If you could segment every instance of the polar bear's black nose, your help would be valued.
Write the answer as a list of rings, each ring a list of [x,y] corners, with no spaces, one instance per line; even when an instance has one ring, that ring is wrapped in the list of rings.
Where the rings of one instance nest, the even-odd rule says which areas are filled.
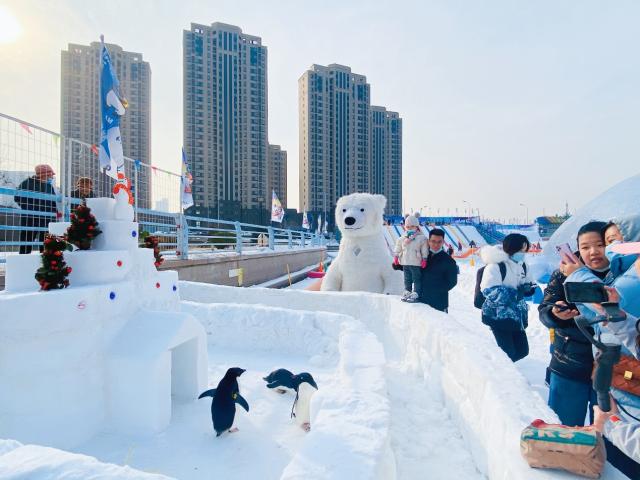
[[[354,217],[346,217],[344,220],[344,221],[347,226],[351,226],[354,225],[356,221]]]

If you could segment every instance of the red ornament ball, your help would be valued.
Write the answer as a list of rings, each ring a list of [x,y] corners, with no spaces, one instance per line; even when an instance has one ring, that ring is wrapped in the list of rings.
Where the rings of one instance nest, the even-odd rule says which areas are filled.
[[[117,264],[118,267],[120,267],[124,264],[123,263],[121,260],[118,260],[116,264]]]
[[[72,268],[71,267],[67,267],[67,273],[71,273],[72,272]]]
[[[160,283],[156,283],[156,288],[160,288]]]

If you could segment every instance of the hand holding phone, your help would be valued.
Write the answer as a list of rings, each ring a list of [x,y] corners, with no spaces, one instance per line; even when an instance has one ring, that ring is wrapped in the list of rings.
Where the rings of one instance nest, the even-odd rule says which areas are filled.
[[[579,311],[575,309],[574,305],[569,305],[565,302],[561,301],[557,301],[553,306],[552,312],[554,316],[562,320],[569,320],[579,315]]]
[[[560,256],[562,258],[565,256],[569,257],[567,258],[571,258],[574,256],[570,246],[567,242],[562,244],[558,245],[555,246],[556,251]]]

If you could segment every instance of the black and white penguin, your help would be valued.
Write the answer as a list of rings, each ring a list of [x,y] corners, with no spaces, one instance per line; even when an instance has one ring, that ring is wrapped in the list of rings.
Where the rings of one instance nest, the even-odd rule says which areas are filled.
[[[305,372],[295,375],[291,372],[282,368],[283,369],[278,369],[270,373],[270,374],[263,378],[267,383],[267,387],[271,389],[276,389],[279,393],[283,394],[289,391],[295,391],[297,394],[299,385],[303,382],[307,382],[308,383],[317,389],[317,385],[310,373]]]
[[[297,393],[292,410],[292,415],[295,419],[296,424],[306,431],[310,431],[310,400],[317,390],[317,386],[312,385],[305,381],[304,381],[299,384]]]
[[[198,398],[212,397],[211,412],[213,425],[218,437],[226,431],[233,432],[239,431],[237,428],[232,429],[236,410],[236,402],[249,413],[249,406],[246,400],[240,395],[237,378],[246,371],[241,368],[235,367],[229,369],[219,383],[216,389],[211,389],[202,393]]]

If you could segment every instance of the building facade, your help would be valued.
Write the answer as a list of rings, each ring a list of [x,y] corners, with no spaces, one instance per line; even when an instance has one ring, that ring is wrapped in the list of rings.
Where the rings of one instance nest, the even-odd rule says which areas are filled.
[[[100,62],[101,42],[93,42],[89,45],[69,44],[67,50],[61,52],[61,134],[67,138],[75,139],[90,145],[99,145],[101,133],[100,104]],[[148,62],[144,62],[142,54],[124,51],[119,45],[106,44],[120,84],[121,92],[128,101],[127,109],[120,126],[124,156],[151,165],[151,70]],[[100,171],[98,157],[88,147],[73,143],[70,150],[71,160],[71,184],[80,176],[91,177],[94,183],[94,192],[99,195],[110,195],[112,180]],[[138,205],[143,208],[151,208],[151,190],[149,169],[143,168],[134,173],[132,162],[125,162],[126,172],[134,184]]]
[[[183,32],[184,89],[183,93],[184,125],[184,146],[193,178],[194,209],[198,212],[223,218],[246,218],[246,210],[265,211],[270,208],[271,192],[267,190],[268,127],[267,96],[267,47],[263,46],[260,37],[244,34],[239,27],[220,23],[205,25],[191,23],[191,30]],[[260,218],[251,218],[254,222],[264,219]]]
[[[396,112],[388,112],[382,107],[371,107],[370,88],[365,76],[353,73],[349,67],[333,64],[327,66],[314,65],[299,78],[299,153],[300,175],[299,181],[300,209],[320,213],[332,211],[339,197],[356,192],[384,193],[388,199],[387,213],[399,207],[402,195],[401,178],[402,145],[401,120]]]
[[[269,146],[267,185],[267,192],[271,193],[274,190],[283,207],[286,209],[287,203],[287,152],[278,145],[270,145]]]
[[[371,148],[370,152],[371,166],[371,193],[383,194],[387,199],[386,213],[390,215],[402,215],[402,120],[397,112],[387,111],[385,107],[371,106]]]

